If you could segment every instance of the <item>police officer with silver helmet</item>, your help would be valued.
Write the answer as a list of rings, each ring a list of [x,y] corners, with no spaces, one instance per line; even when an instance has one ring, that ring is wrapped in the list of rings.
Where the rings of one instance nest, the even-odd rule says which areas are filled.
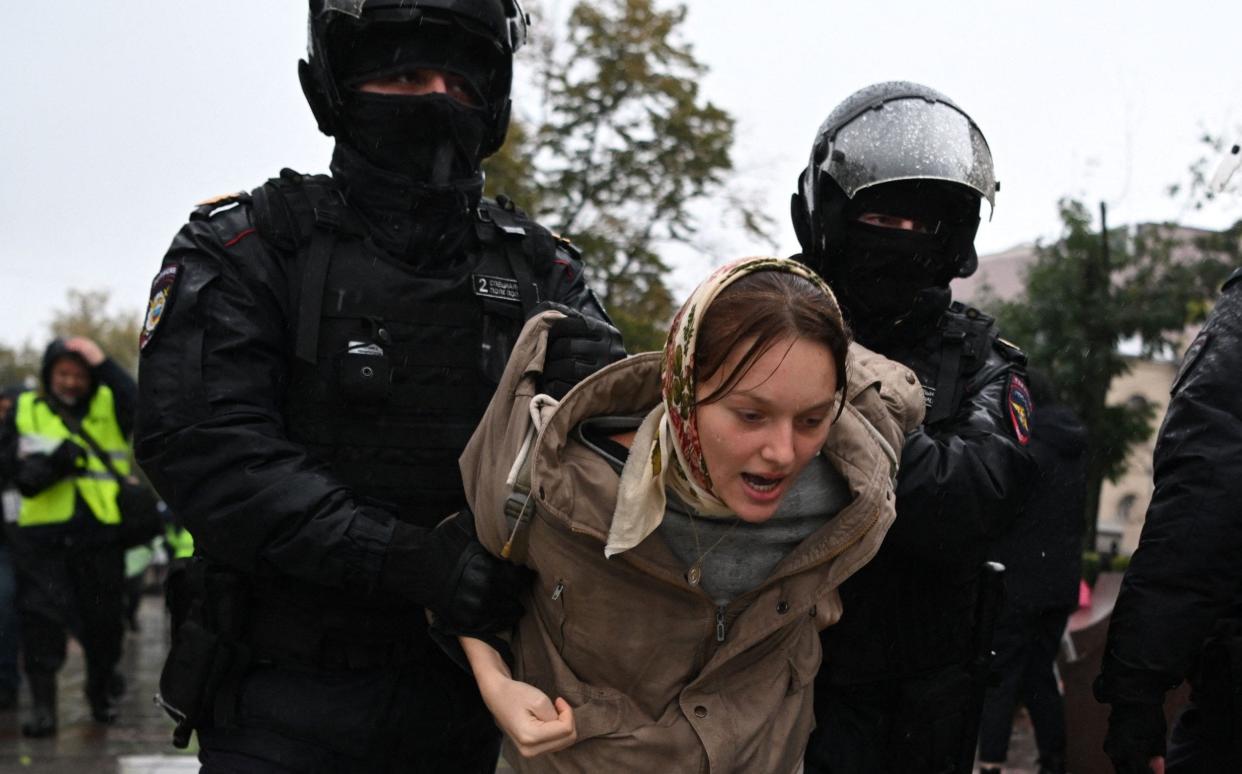
[[[173,741],[183,747],[197,730],[204,772],[489,772],[495,768],[500,737],[470,678],[434,644],[426,620],[432,612],[449,632],[486,637],[516,620],[522,578],[475,542],[465,505],[457,459],[482,415],[525,318],[553,303],[566,315],[551,330],[543,388],[557,396],[589,372],[624,355],[619,335],[586,284],[576,248],[529,219],[509,200],[483,198],[482,160],[500,148],[509,122],[513,55],[526,39],[528,18],[516,0],[310,0],[310,45],[299,78],[321,130],[336,138],[329,176],[286,171],[254,190],[201,204],[175,238],[154,281],[142,334],[136,455],[156,487],[193,536],[196,556],[177,583],[189,600],[161,678],[159,700],[179,724]]]
[[[988,143],[970,116],[943,94],[916,83],[890,82],[863,87],[835,108],[821,126],[792,200],[793,223],[803,251],[798,258],[821,273],[834,289],[859,342],[912,368],[923,386],[928,410],[924,426],[908,437],[898,471],[897,518],[876,558],[842,586],[843,619],[823,633],[824,661],[815,683],[816,728],[807,751],[807,772],[970,772],[981,689],[979,670],[971,668],[984,552],[989,539],[1005,531],[1025,497],[1034,466],[1024,447],[1029,442],[1031,401],[1024,379],[1024,354],[999,338],[992,317],[951,299],[950,280],[971,275],[978,266],[974,241],[983,199],[992,207],[997,187]]]

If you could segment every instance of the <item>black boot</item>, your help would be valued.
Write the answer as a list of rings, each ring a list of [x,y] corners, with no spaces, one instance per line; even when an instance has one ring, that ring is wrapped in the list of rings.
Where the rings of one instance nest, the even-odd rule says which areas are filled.
[[[92,719],[97,723],[110,724],[116,719],[115,699],[124,693],[124,678],[113,670],[103,677],[99,678],[93,675],[88,675],[86,690],[86,697],[90,707]]]
[[[30,719],[22,725],[23,736],[33,738],[45,737],[57,734],[57,702],[56,677],[54,673],[47,674],[27,674],[27,680],[31,690],[32,706]]]

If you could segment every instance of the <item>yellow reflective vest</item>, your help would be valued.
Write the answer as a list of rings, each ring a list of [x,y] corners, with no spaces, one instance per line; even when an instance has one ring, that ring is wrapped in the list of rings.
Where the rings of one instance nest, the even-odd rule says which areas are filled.
[[[41,396],[34,392],[26,392],[19,396],[14,423],[20,436],[19,457],[38,452],[51,454],[63,440],[72,440],[87,451],[85,466],[80,464],[76,475],[66,477],[33,497],[22,497],[18,527],[38,526],[66,522],[72,517],[77,494],[81,497],[98,520],[105,524],[119,524],[121,519],[116,500],[119,484],[84,439],[72,432]],[[87,414],[81,421],[82,427],[109,456],[114,467],[124,476],[130,475],[130,451],[117,419],[112,391],[105,385],[100,385],[92,398]]]
[[[189,531],[182,527],[177,527],[173,525],[168,525],[165,532],[165,540],[171,559],[179,559],[192,557],[194,553],[194,543],[193,538]]]

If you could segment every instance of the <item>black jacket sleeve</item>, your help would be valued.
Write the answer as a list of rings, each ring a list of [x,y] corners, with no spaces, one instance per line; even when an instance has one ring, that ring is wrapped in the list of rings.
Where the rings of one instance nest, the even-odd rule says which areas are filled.
[[[979,545],[1004,531],[1022,506],[1035,472],[1034,463],[1017,434],[1009,413],[1009,391],[1013,376],[1023,377],[1021,368],[994,350],[982,368],[971,379],[958,414],[931,427],[923,426],[908,436],[903,450],[897,488],[897,518],[886,539],[901,550],[935,562],[954,560],[965,550],[975,554]]]
[[[1111,620],[1098,695],[1111,703],[1162,703],[1165,692],[1185,678],[1213,625],[1239,597],[1242,587],[1242,509],[1242,388],[1242,281],[1230,283],[1182,363],[1154,452],[1154,491],[1137,549],[1127,570]]]
[[[288,264],[254,232],[248,208],[239,206],[208,219],[192,219],[174,239],[162,266],[176,269],[176,279],[164,315],[142,350],[139,379],[139,406],[135,437],[135,456],[164,500],[180,515],[203,554],[248,573],[288,575],[310,583],[365,592],[375,588],[396,523],[391,515],[359,504],[325,466],[310,458],[306,450],[286,437],[281,411],[293,349]]]

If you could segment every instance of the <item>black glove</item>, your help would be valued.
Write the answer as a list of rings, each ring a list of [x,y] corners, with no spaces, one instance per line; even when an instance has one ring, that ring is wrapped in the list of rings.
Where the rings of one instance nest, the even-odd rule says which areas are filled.
[[[548,331],[547,350],[542,378],[542,391],[559,400],[575,385],[598,370],[626,356],[620,332],[608,322],[585,316],[576,310],[553,302],[543,302],[534,308],[531,316],[554,309],[563,313],[567,316],[552,323]]]
[[[83,448],[71,440],[66,439],[52,452],[49,458],[52,470],[58,475],[63,477],[77,470],[79,460],[84,458],[86,453]]]
[[[1167,726],[1162,706],[1158,704],[1113,704],[1103,748],[1111,760],[1118,774],[1151,774],[1150,759],[1165,756]]]
[[[433,611],[444,629],[460,635],[479,635],[511,629],[524,611],[518,599],[534,575],[530,570],[492,556],[475,537],[473,515],[466,509],[429,531],[400,524],[390,547],[383,571],[383,585]]]

